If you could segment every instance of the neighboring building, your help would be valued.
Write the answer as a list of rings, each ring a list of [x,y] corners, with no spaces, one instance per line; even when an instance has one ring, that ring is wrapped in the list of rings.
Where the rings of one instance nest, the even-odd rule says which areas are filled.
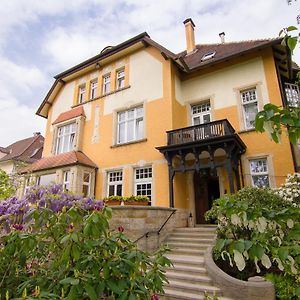
[[[100,198],[110,195],[148,195],[151,199],[151,205],[174,206],[196,214],[196,222],[203,222],[203,214],[211,205],[212,199],[229,192],[233,192],[245,185],[276,187],[284,181],[286,174],[294,172],[294,163],[290,143],[283,133],[281,144],[276,144],[265,134],[256,133],[253,127],[256,113],[268,102],[281,106],[286,100],[284,85],[292,81],[291,59],[289,50],[282,45],[280,38],[226,43],[222,32],[220,44],[195,44],[193,20],[187,18],[185,22],[187,49],[179,54],[175,54],[153,41],[146,32],[113,47],[106,47],[99,54],[56,76],[54,83],[38,110],[37,114],[47,119],[43,158],[24,170],[23,174],[33,174],[39,184],[44,184],[54,181],[75,192]]]
[[[43,150],[44,138],[39,132],[35,132],[33,136],[28,138],[17,141],[6,147],[0,147],[0,169],[4,170],[8,174],[12,174],[17,172],[21,167],[27,166],[41,158]]]

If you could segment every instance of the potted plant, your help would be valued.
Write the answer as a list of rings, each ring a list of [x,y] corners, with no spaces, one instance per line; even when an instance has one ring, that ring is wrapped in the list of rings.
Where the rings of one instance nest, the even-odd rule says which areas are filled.
[[[105,198],[104,197],[104,202],[105,204],[110,206],[117,205],[121,205],[122,200],[123,202],[123,197],[121,196],[115,195],[111,195],[113,196],[109,196]]]
[[[145,206],[147,206],[149,204],[150,200],[147,196],[140,196],[142,195],[137,196],[131,195],[132,196],[124,197],[124,201],[125,205]]]

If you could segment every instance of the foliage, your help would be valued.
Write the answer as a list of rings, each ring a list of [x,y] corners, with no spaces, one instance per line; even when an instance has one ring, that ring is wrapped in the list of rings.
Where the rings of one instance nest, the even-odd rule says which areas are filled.
[[[207,213],[207,219],[216,218],[218,223],[218,238],[214,249],[216,258],[226,260],[231,267],[236,266],[240,272],[246,269],[253,270],[252,275],[258,275],[274,270],[292,275],[298,274],[300,270],[300,208],[292,201],[286,201],[269,189],[246,188],[233,195],[227,195],[214,202],[212,210]]]
[[[146,196],[139,195],[137,196],[133,195],[125,197],[123,196],[111,195],[113,196],[111,196],[104,198],[104,201],[108,203],[111,201],[130,202],[148,202],[150,201],[148,197]]]
[[[256,115],[255,123],[255,127],[257,131],[262,132],[268,132],[271,139],[277,143],[281,142],[280,141],[282,132],[282,127],[286,127],[288,136],[291,143],[296,144],[298,139],[300,138],[300,107],[290,108],[282,108],[270,103],[263,106],[265,108]]]
[[[270,281],[274,284],[276,293],[276,299],[285,300],[296,300],[300,298],[300,277],[298,276],[285,275],[281,274],[270,273],[266,275],[266,279]]]
[[[17,297],[25,299],[149,299],[151,295],[154,300],[157,293],[163,293],[163,282],[165,281],[164,266],[170,265],[170,261],[163,255],[166,250],[162,249],[156,252],[153,257],[140,250],[123,234],[124,228],[120,228],[114,232],[110,231],[108,221],[111,216],[111,209],[104,207],[102,201],[87,199],[78,196],[63,192],[61,186],[57,185],[45,188],[34,187],[22,200],[14,199],[6,200],[10,207],[2,206],[1,214],[3,219],[2,229],[6,229],[6,233],[0,237],[0,299],[11,299]]]
[[[14,194],[16,190],[16,182],[13,177],[9,176],[4,170],[0,169],[0,200],[2,199],[6,199]]]

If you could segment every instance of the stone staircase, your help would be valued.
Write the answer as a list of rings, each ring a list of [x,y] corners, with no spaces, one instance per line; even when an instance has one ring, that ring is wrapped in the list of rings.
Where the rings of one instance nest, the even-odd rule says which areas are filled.
[[[203,225],[193,228],[177,228],[169,235],[165,243],[170,247],[171,251],[167,256],[172,262],[174,266],[167,269],[166,273],[169,283],[164,288],[165,292],[164,299],[169,300],[200,300],[205,298],[205,293],[212,297],[217,294],[219,300],[224,300],[229,298],[223,297],[220,289],[214,285],[211,279],[206,272],[204,261],[204,254],[208,246],[213,244],[215,237],[216,226],[212,225]]]

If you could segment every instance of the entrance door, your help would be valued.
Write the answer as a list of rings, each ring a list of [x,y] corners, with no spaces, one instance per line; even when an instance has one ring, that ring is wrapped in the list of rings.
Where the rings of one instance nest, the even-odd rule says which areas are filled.
[[[219,181],[217,176],[212,176],[196,172],[194,174],[194,182],[195,202],[196,223],[201,224],[205,223],[204,213],[209,210],[212,206],[213,200],[220,197]]]

